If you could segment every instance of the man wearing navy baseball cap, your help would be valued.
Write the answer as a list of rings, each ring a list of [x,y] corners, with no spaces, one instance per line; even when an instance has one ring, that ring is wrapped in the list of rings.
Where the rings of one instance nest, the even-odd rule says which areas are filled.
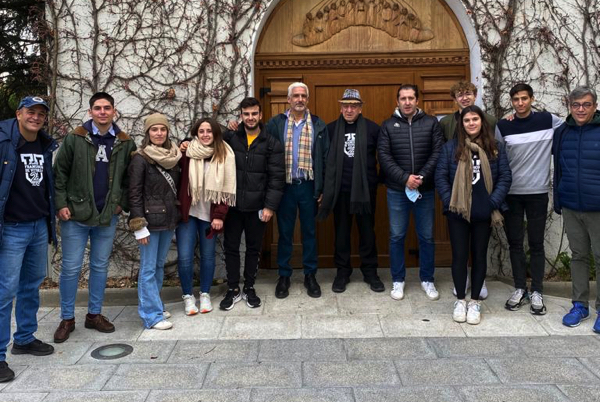
[[[7,346],[10,341],[11,319],[13,300],[16,296],[15,310],[17,329],[13,337],[12,354],[28,354],[39,356],[52,354],[54,350],[52,346],[42,342],[34,337],[37,327],[37,314],[39,307],[39,287],[46,275],[49,240],[56,244],[55,226],[54,185],[52,166],[52,153],[59,145],[42,129],[49,111],[48,104],[39,96],[26,96],[19,104],[15,118],[0,122],[0,383],[14,379],[14,373],[5,362]]]

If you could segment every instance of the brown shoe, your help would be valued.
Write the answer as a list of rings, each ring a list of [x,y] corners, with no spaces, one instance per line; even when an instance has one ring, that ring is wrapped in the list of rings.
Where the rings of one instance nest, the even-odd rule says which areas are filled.
[[[100,332],[107,333],[111,333],[115,331],[115,328],[113,324],[109,322],[107,318],[100,314],[91,315],[87,313],[85,323],[85,328],[98,330]]]
[[[69,338],[71,332],[73,332],[75,328],[75,319],[65,320],[63,319],[60,323],[57,329],[54,334],[54,343],[61,343],[65,341]]]

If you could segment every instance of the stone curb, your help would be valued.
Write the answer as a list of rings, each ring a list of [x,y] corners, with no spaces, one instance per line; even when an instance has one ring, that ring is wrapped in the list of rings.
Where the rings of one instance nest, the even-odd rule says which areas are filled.
[[[137,288],[106,288],[104,306],[130,306],[138,304]],[[559,297],[570,299],[572,287],[571,282],[544,282],[544,295]],[[42,289],[40,292],[40,305],[43,307],[58,307],[60,303],[59,289]],[[164,287],[161,294],[164,302],[167,303],[177,302],[181,300],[181,287]],[[88,302],[88,289],[79,289],[77,293],[76,306],[86,306]],[[590,282],[590,299],[596,298],[596,282]],[[499,277],[495,280],[511,285],[513,284],[512,278]],[[196,287],[194,290],[197,295],[199,288]],[[212,286],[223,286],[224,290],[224,284]]]

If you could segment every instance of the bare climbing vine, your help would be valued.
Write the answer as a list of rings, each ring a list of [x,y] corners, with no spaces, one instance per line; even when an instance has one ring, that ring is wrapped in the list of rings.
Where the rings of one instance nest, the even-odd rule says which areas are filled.
[[[234,114],[237,104],[251,89],[253,43],[259,24],[273,0],[90,0],[85,2],[73,0],[47,0],[45,40],[48,59],[38,69],[48,82],[52,111],[51,132],[59,139],[86,118],[87,101],[94,92],[102,90],[114,95],[120,115],[117,123],[134,136],[141,135],[141,122],[146,115],[157,111],[168,114],[179,138],[185,137],[193,121],[202,116],[212,116],[224,122]],[[537,108],[566,116],[565,97],[576,86],[582,84],[600,88],[600,2],[593,0],[462,0],[474,26],[482,54],[483,101],[487,109],[501,117],[511,110],[507,92],[517,82],[526,81],[534,87]],[[492,253],[498,261],[505,261],[506,245],[501,231],[495,235],[498,241]],[[125,265],[136,245],[123,242],[123,250],[114,253],[124,256],[118,263]],[[505,265],[500,265],[499,274],[510,274]],[[549,262],[557,261],[556,256],[548,255]],[[549,222],[549,228],[557,227]]]
[[[462,0],[473,22],[482,52],[484,92],[483,102],[497,116],[503,116],[511,111],[509,89],[517,83],[527,81],[534,89],[536,100],[534,107],[541,110],[546,110],[563,117],[567,115],[566,100],[568,93],[577,86],[584,85],[600,90],[600,3],[593,0],[541,0],[537,1],[519,0]],[[562,222],[557,222],[558,216],[549,211],[546,232],[546,261],[551,268],[550,274],[557,271],[560,258],[567,246]],[[511,271],[507,259],[508,247],[503,230],[495,230],[493,236],[492,259],[496,273],[511,276]]]

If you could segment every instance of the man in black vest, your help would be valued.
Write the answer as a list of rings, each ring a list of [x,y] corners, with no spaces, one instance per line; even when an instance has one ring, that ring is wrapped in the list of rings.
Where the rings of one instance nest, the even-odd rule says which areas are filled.
[[[323,199],[317,218],[322,220],[326,218],[333,209],[334,216],[335,238],[335,248],[334,261],[337,268],[337,273],[332,286],[332,291],[338,293],[344,292],[352,274],[351,257],[351,234],[353,217],[356,221],[360,237],[359,252],[364,280],[376,292],[382,292],[386,289],[377,274],[378,262],[374,228],[376,192],[378,183],[376,151],[379,127],[376,123],[362,116],[362,100],[357,89],[346,89],[341,100],[341,113],[337,120],[328,124],[327,128],[330,135],[330,146],[325,172],[325,181]]]

